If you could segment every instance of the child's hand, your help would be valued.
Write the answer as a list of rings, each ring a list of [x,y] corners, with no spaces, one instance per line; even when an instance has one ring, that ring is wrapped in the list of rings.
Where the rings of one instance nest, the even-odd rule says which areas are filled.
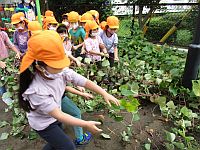
[[[15,57],[18,59],[20,59],[21,55],[21,53],[19,52],[17,52]]]
[[[115,61],[119,61],[119,58],[117,57],[114,58]]]
[[[80,86],[77,86],[77,89],[80,91],[84,93],[85,92],[85,88]]]
[[[76,63],[78,67],[81,67],[81,63],[77,58]]]
[[[93,95],[88,93],[83,93],[82,96],[88,100],[93,98]]]
[[[105,96],[103,96],[106,102],[106,104],[107,102],[109,106],[111,106],[110,102],[114,103],[115,105],[119,106],[120,104],[119,100],[117,99],[113,96],[107,93]]]
[[[80,54],[85,54],[86,52],[84,48],[83,47]]]
[[[76,50],[78,49],[78,46],[73,46],[73,49]]]
[[[104,56],[108,58],[109,58],[109,54],[108,53],[104,53]]]
[[[0,62],[0,68],[5,68],[6,67],[6,63],[1,61]]]
[[[97,127],[95,126],[97,125],[101,125],[101,123],[100,122],[92,121],[87,121],[86,127],[89,131],[93,133],[102,132],[102,129],[100,129]]]
[[[102,52],[100,52],[100,56],[104,56],[104,53]]]

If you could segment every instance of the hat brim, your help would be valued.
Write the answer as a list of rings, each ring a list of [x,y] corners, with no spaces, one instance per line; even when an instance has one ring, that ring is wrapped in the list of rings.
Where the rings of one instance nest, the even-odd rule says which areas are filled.
[[[70,60],[66,55],[62,60],[54,61],[50,60],[52,61],[44,60],[44,63],[53,68],[60,69],[67,67],[71,66],[70,65]]]
[[[15,21],[10,23],[12,24],[15,25],[13,24],[17,24],[22,21]]]
[[[114,29],[118,29],[120,27],[118,26],[109,26],[109,28]]]
[[[26,69],[30,67],[30,66],[34,61],[34,59],[27,54],[28,52],[24,55],[24,56],[20,65],[20,73],[24,72]]]

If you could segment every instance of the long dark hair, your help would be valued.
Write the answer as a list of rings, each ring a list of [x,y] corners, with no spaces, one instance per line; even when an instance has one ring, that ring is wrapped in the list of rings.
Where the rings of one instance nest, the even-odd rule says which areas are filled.
[[[29,86],[31,83],[34,77],[35,72],[37,71],[36,68],[36,62],[34,61],[32,65],[32,69],[31,67],[28,68],[26,70],[20,74],[19,79],[19,86],[18,101],[20,108],[24,109],[23,110],[27,112],[34,111],[34,110],[31,106],[28,100],[24,100],[22,95],[29,87]],[[37,61],[38,65],[44,66],[47,65],[42,62],[38,62]],[[33,70],[31,72],[30,68]]]
[[[20,74],[19,79],[19,86],[18,101],[20,108],[22,108],[24,111],[29,112],[31,111],[29,110],[34,110],[31,106],[28,100],[24,100],[22,95],[28,88],[32,81],[34,76],[33,72],[31,72],[29,68],[27,69],[23,72]],[[34,68],[35,63],[32,64],[33,68]]]

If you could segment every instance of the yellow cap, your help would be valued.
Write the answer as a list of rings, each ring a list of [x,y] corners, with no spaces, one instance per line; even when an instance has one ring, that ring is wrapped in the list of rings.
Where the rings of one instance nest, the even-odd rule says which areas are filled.
[[[78,22],[79,20],[79,14],[76,12],[75,11],[71,11],[68,15],[68,18],[69,22]]]

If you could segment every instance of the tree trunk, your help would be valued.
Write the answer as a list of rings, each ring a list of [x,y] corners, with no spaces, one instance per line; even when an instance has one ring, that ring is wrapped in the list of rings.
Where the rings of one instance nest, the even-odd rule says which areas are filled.
[[[143,27],[151,16],[155,9],[156,8],[151,7],[149,11],[145,17],[142,22],[142,29]]]
[[[142,29],[143,28],[142,23],[142,16],[143,8],[144,6],[139,5],[139,13],[138,20],[140,29]]]

